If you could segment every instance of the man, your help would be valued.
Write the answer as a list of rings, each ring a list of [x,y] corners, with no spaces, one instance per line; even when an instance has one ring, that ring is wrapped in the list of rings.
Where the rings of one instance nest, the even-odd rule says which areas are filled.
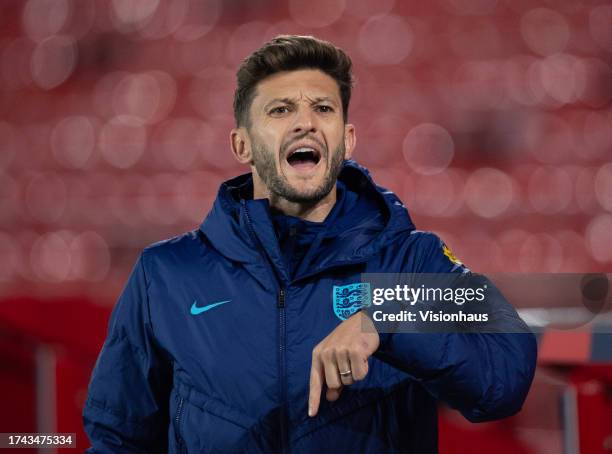
[[[198,230],[151,246],[142,253],[112,315],[108,335],[92,376],[83,419],[95,453],[146,452],[397,452],[428,453],[437,451],[437,398],[462,412],[470,421],[483,421],[511,416],[521,408],[534,374],[536,347],[531,333],[377,333],[368,314],[357,305],[341,312],[334,304],[334,292],[359,282],[363,272],[470,274],[434,234],[416,231],[405,208],[394,194],[375,185],[365,169],[350,160],[356,143],[355,127],[347,122],[352,79],[350,58],[334,45],[311,37],[279,36],[248,57],[238,71],[234,107],[237,126],[231,133],[231,148],[237,159],[252,171],[222,184],[211,212]],[[518,328],[525,327],[514,311],[500,297],[496,311]]]

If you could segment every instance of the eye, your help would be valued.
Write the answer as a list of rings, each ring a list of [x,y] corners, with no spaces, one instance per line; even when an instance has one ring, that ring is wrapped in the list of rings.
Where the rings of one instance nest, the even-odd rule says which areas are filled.
[[[287,106],[279,106],[271,109],[269,112],[270,115],[276,115],[276,116],[284,114],[289,112],[290,110],[291,109]]]
[[[331,106],[325,105],[319,105],[316,107],[317,111],[324,113],[329,113],[334,111],[334,110]]]

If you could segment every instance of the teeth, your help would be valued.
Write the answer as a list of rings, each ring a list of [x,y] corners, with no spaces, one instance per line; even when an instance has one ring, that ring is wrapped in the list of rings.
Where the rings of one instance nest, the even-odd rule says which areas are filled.
[[[302,147],[304,148],[300,148],[294,151],[292,154],[301,153],[315,153],[315,150],[311,148]]]

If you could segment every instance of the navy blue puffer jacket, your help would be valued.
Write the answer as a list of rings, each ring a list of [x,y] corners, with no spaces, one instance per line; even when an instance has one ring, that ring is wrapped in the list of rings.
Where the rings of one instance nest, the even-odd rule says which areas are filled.
[[[520,410],[534,375],[536,342],[530,333],[398,333],[381,335],[381,347],[371,359],[366,379],[344,389],[338,401],[330,404],[323,396],[319,412],[313,419],[307,416],[308,388],[312,348],[343,321],[333,308],[333,288],[360,281],[361,272],[447,273],[469,271],[450,260],[436,235],[415,230],[405,207],[394,194],[375,185],[366,170],[349,160],[338,177],[355,205],[352,211],[340,213],[334,223],[317,237],[295,270],[288,270],[278,241],[267,200],[249,200],[250,173],[222,184],[212,209],[199,229],[144,249],[111,316],[108,334],[93,372],[84,413],[84,426],[92,444],[89,453],[224,453],[228,452],[357,453],[399,452],[420,454],[437,452],[437,425],[436,400],[444,401],[473,422],[504,418]],[[519,328],[525,326],[507,302],[499,298],[499,311]]]

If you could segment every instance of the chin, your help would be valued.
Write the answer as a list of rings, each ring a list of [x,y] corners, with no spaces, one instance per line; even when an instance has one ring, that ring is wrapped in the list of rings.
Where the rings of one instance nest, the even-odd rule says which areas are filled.
[[[313,197],[317,194],[324,190],[324,183],[314,184],[301,184],[290,184],[292,191],[296,194],[298,194],[303,197],[307,197],[311,196]]]
[[[302,187],[300,188],[292,187],[290,193],[284,194],[284,198],[294,203],[311,204],[316,203],[323,199],[328,195],[330,191],[325,192],[325,189],[323,185],[312,188],[306,188]]]

